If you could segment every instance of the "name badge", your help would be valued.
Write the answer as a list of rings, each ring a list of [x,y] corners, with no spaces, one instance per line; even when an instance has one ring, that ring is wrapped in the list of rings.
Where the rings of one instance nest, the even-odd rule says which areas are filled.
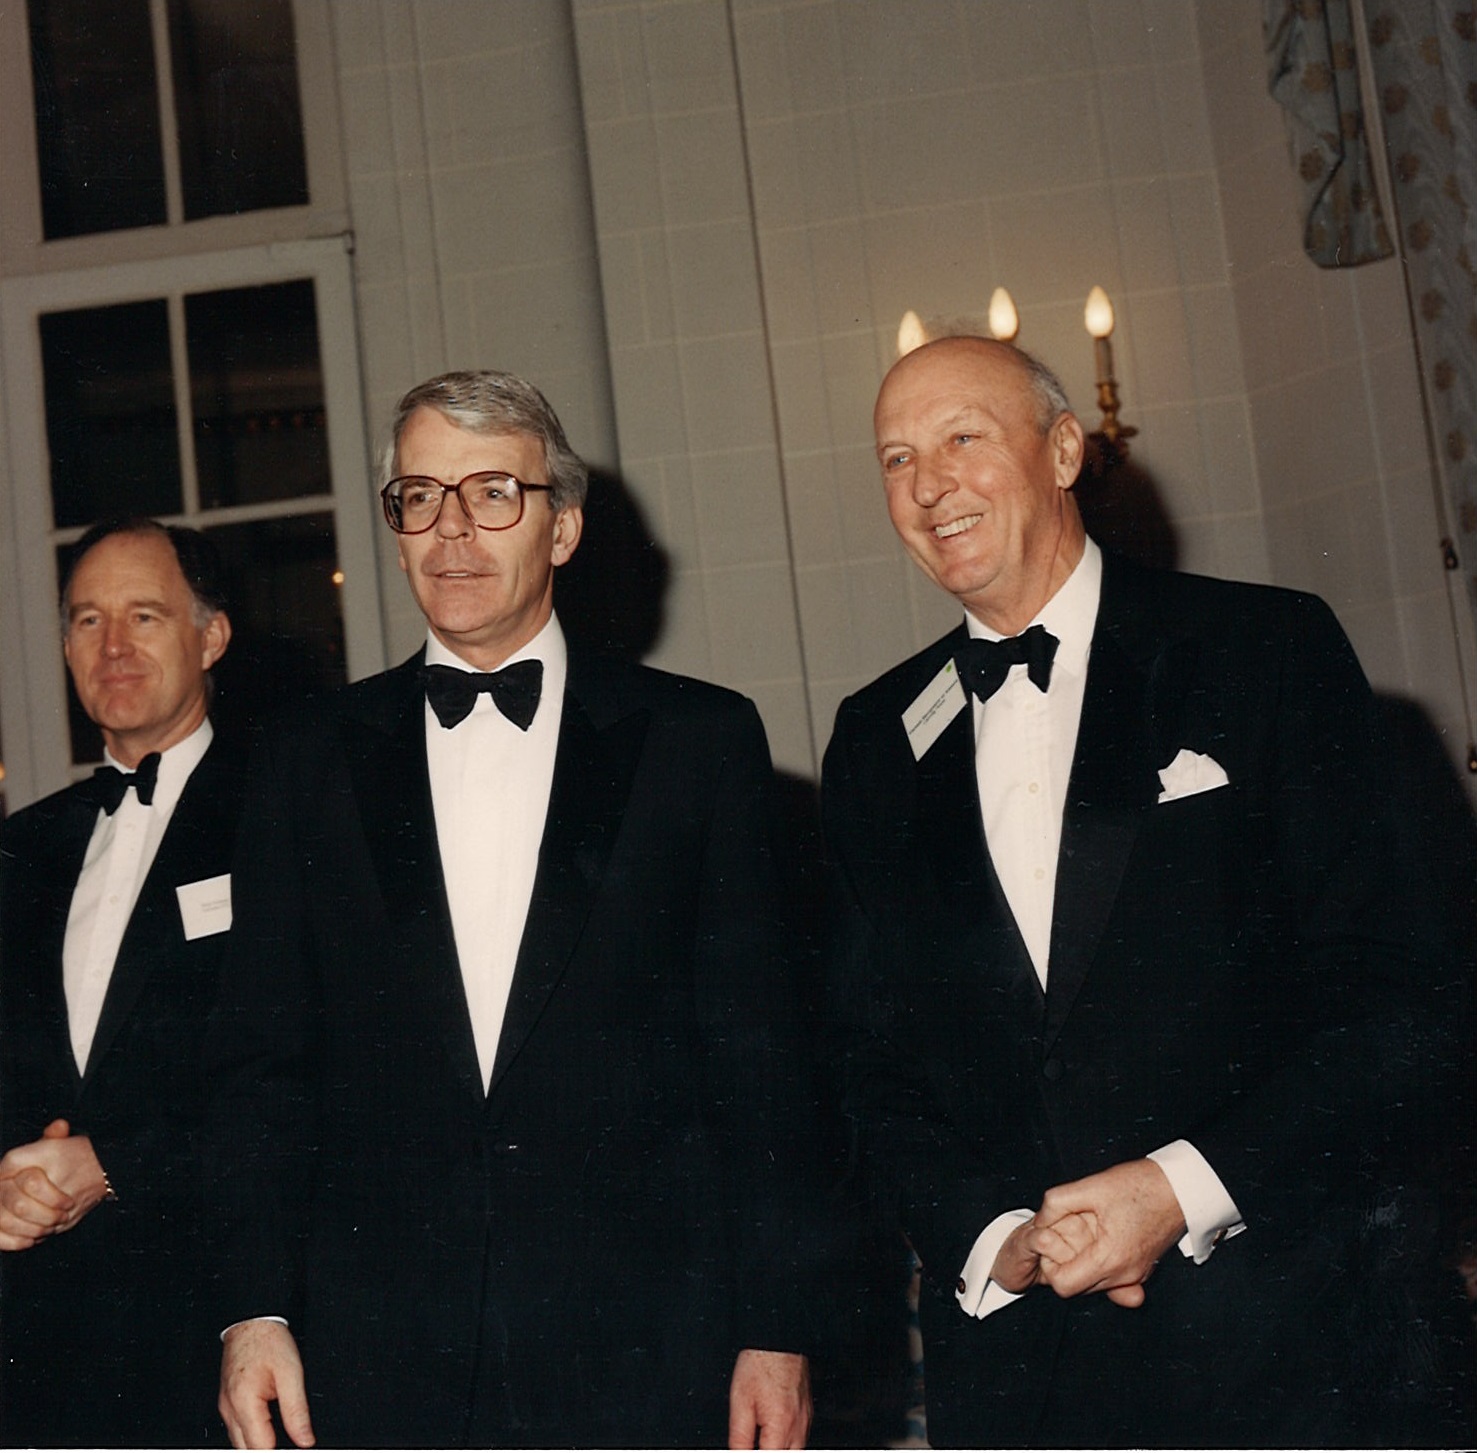
[[[968,701],[959,678],[955,663],[952,657],[901,716],[915,760],[921,759]]]
[[[178,886],[176,892],[179,903],[186,940],[193,940],[227,931],[231,927],[232,915],[230,873]]]

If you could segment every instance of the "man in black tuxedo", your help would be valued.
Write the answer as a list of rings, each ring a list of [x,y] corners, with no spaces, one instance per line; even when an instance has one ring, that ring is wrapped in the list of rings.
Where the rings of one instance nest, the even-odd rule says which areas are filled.
[[[507,373],[445,374],[401,400],[385,465],[384,507],[410,587],[430,626],[427,647],[400,667],[331,695],[268,735],[255,770],[237,864],[238,924],[215,1036],[213,1199],[223,1285],[222,1414],[236,1446],[271,1445],[270,1401],[294,1442],[405,1446],[734,1444],[799,1447],[809,1422],[806,1359],[798,1354],[787,1154],[797,1077],[768,824],[770,761],[753,705],[728,691],[567,648],[552,606],[553,575],[579,545],[586,474],[542,394]]]
[[[81,542],[63,591],[64,650],[80,702],[101,730],[108,761],[95,778],[49,797],[6,821],[0,846],[0,1248],[0,1431],[9,1446],[195,1446],[218,1437],[211,1403],[214,1334],[203,1299],[199,1138],[202,1101],[200,1045],[231,920],[229,866],[241,796],[241,765],[214,741],[207,713],[209,672],[231,638],[214,549],[195,531],[132,521],[95,527]]]
[[[1434,1294],[1418,1275],[1422,1203],[1392,1152],[1429,1141],[1431,1108],[1463,1076],[1458,1009],[1441,943],[1412,920],[1392,846],[1369,691],[1346,639],[1321,601],[1291,592],[1138,569],[1087,540],[1072,495],[1085,440],[1056,379],[1027,354],[990,340],[950,337],[908,354],[887,374],[876,407],[877,447],[891,520],[916,564],[967,611],[962,626],[841,704],[824,769],[823,802],[843,924],[831,999],[842,1033],[842,1081],[860,1163],[920,1256],[928,1434],[935,1444],[987,1446],[1327,1446],[1450,1437],[1456,1404],[1431,1371],[1438,1340]]]

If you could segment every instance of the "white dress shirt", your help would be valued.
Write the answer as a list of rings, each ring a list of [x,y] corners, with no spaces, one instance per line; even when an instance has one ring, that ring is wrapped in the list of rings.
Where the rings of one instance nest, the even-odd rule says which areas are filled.
[[[1000,689],[984,704],[971,696],[976,744],[976,779],[988,852],[1043,990],[1048,983],[1050,942],[1058,859],[1067,788],[1081,717],[1088,663],[1101,592],[1102,555],[1090,539],[1074,572],[1029,624],[1042,624],[1058,641],[1048,690],[1043,693],[1029,680],[1026,664],[1013,665]],[[1193,1146],[1181,1139],[1150,1154],[1166,1173],[1188,1225],[1179,1250],[1201,1264],[1222,1236],[1244,1229],[1238,1209],[1214,1171]],[[957,1299],[965,1312],[981,1318],[1017,1299],[988,1278],[996,1256],[1010,1232],[1033,1214],[1021,1208],[995,1217],[976,1241],[962,1271]],[[1001,636],[966,612],[966,624],[970,637],[998,641]]]
[[[140,892],[186,782],[213,740],[213,728],[207,718],[191,735],[162,753],[152,805],[143,805],[130,785],[112,817],[100,808],[70,905],[63,947],[63,982],[71,1044],[79,1072],[84,1072],[119,949]],[[122,771],[129,771],[107,751],[104,761]]]
[[[531,899],[552,784],[567,669],[567,650],[557,619],[553,615],[537,636],[502,664],[539,659],[544,667],[539,706],[526,733],[506,718],[486,692],[479,695],[471,713],[453,728],[443,728],[428,703],[425,707],[427,753],[436,831],[459,963],[485,1090],[489,1087],[499,1039]],[[427,645],[426,663],[476,670],[431,635]]]

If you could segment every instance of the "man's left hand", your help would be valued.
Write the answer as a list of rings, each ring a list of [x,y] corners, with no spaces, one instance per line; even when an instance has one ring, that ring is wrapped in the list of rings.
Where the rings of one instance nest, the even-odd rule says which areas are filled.
[[[798,1449],[805,1446],[813,1413],[807,1360],[803,1355],[745,1348],[737,1357],[730,1387],[728,1444],[729,1448]]]
[[[1035,1219],[1038,1227],[1047,1229],[1071,1215],[1086,1217],[1096,1227],[1092,1241],[1065,1262],[1054,1261],[1053,1250],[1041,1245],[1043,1279],[1063,1298],[1101,1291],[1121,1307],[1140,1307],[1145,1299],[1144,1285],[1160,1259],[1186,1232],[1184,1217],[1168,1178],[1155,1162],[1145,1159],[1121,1163],[1103,1172],[1048,1190]]]

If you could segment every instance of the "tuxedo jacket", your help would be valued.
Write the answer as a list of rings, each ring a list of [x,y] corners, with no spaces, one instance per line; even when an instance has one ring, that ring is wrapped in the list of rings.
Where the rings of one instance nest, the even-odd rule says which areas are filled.
[[[242,763],[217,737],[189,778],[145,879],[118,952],[84,1075],[78,1072],[69,1037],[61,958],[68,913],[98,810],[74,786],[8,819],[0,839],[0,1147],[35,1141],[46,1124],[59,1116],[90,1138],[117,1194],[67,1232],[0,1258],[0,1432],[6,1445],[194,1446],[225,1441],[214,1407],[219,1355],[201,1256],[200,1130],[203,1110],[201,1046],[228,931],[187,939],[175,888],[228,873],[241,798]]]
[[[771,771],[758,713],[733,692],[571,651],[552,787],[532,897],[488,1093],[483,1090],[441,871],[427,772],[421,658],[337,693],[267,737],[256,765],[237,865],[237,926],[212,1048],[215,1076],[212,1192],[222,1274],[221,1324],[261,1314],[286,1316],[301,1348],[320,1443],[380,1446],[696,1444],[722,1442],[732,1358],[742,1346],[795,1350],[782,1185],[796,1074],[768,819]]]
[[[1107,557],[1062,828],[1046,991],[1042,993],[985,846],[976,781],[972,710],[964,708],[916,763],[900,718],[967,636],[962,626],[842,704],[824,766],[823,806],[841,913],[830,1003],[841,1034],[843,1091],[861,1166],[922,1259],[927,1428],[938,1445],[1303,1446],[1418,1438],[1424,1409],[1449,1406],[1423,1380],[1432,1334],[1414,1277],[1383,1274],[1397,1261],[1412,1266],[1416,1216],[1392,1150],[1431,1133],[1433,1109],[1463,1067],[1446,1004],[1451,962],[1409,911],[1382,794],[1387,774],[1371,731],[1371,693],[1328,608],[1307,595],[1140,569]],[[954,1286],[978,1233],[1002,1211],[1037,1207],[1045,1190],[1183,1139],[1197,1147],[1224,1183],[1249,1226],[1198,1267],[1171,1248],[1150,1281],[1143,1310],[1037,1290],[980,1321],[961,1312]],[[1227,785],[1161,802],[1161,775],[1182,749],[1214,759]]]

